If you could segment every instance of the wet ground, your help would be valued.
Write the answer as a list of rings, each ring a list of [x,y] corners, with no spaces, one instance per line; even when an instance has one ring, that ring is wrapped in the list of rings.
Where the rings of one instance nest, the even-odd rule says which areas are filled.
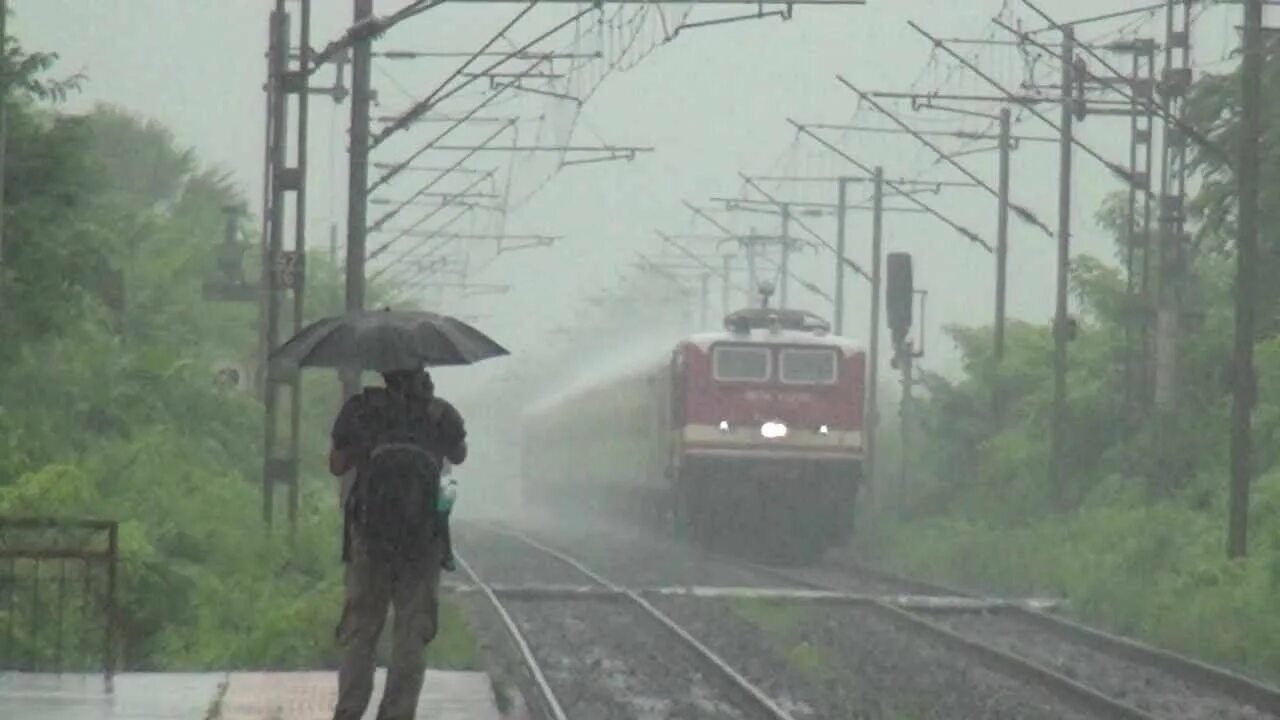
[[[154,673],[125,674],[115,677],[114,692],[107,693],[102,675],[43,675],[0,673],[0,718],[18,720],[318,720],[330,718],[336,694],[336,674],[331,672],[301,672],[293,673]],[[489,681],[484,674],[428,671],[417,717],[435,720],[500,720]],[[373,720],[384,674],[379,670],[374,698],[365,720]]]

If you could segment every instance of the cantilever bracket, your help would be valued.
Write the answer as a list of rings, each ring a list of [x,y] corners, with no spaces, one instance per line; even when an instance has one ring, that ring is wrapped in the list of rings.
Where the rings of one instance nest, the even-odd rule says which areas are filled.
[[[517,252],[523,250],[545,247],[552,245],[559,237],[550,237],[548,238],[541,238],[518,244],[500,246],[495,254],[500,255],[509,252]]]
[[[585,103],[581,98],[565,93],[539,88],[528,87],[517,81],[512,81],[509,83],[504,83],[507,89],[545,96],[574,103],[580,107]],[[490,89],[497,89],[499,79],[490,77]]]
[[[953,159],[970,155],[987,153],[999,151],[999,147],[980,146],[979,147],[958,151],[950,155]]]
[[[572,159],[562,160],[560,164],[562,168],[573,165],[582,165],[599,163],[622,160],[629,162],[634,161],[636,157],[636,149],[622,151],[613,151],[609,154],[598,157],[581,159]]]
[[[784,5],[783,9],[765,12],[765,2],[760,2],[756,13],[681,24],[676,27],[667,38],[666,43],[674,40],[683,30],[727,24],[750,20],[757,20],[769,17],[778,17],[785,22],[791,19],[793,15],[793,3],[788,2]]]

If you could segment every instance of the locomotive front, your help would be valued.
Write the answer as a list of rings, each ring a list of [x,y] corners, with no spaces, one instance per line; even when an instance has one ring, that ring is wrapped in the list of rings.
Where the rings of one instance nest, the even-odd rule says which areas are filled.
[[[740,311],[726,318],[726,332],[696,336],[680,346],[673,355],[673,472],[677,528],[703,542],[728,544],[741,549],[745,542],[760,545],[751,550],[793,559],[810,558],[849,537],[862,470],[865,351],[847,339],[829,335],[825,322],[805,312],[765,308]]]

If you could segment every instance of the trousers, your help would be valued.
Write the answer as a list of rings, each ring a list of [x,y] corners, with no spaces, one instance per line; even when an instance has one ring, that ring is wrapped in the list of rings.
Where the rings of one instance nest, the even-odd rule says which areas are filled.
[[[337,637],[341,650],[338,699],[333,720],[360,720],[371,700],[376,660],[376,648],[390,609],[394,612],[391,659],[377,720],[412,720],[415,715],[426,667],[426,647],[437,635],[439,610],[438,595],[442,556],[441,544],[436,540],[420,558],[388,560],[371,556],[354,538],[345,567],[345,602],[337,629]]]

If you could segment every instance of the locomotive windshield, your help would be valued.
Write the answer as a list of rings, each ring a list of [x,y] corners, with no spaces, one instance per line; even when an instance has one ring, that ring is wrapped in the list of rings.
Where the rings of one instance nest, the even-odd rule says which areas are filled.
[[[771,353],[767,348],[743,346],[719,346],[714,351],[713,358],[715,379],[721,381],[760,382],[769,380],[771,372]]]
[[[781,352],[781,381],[790,384],[829,384],[836,382],[837,364],[836,351],[832,349],[786,349]]]

